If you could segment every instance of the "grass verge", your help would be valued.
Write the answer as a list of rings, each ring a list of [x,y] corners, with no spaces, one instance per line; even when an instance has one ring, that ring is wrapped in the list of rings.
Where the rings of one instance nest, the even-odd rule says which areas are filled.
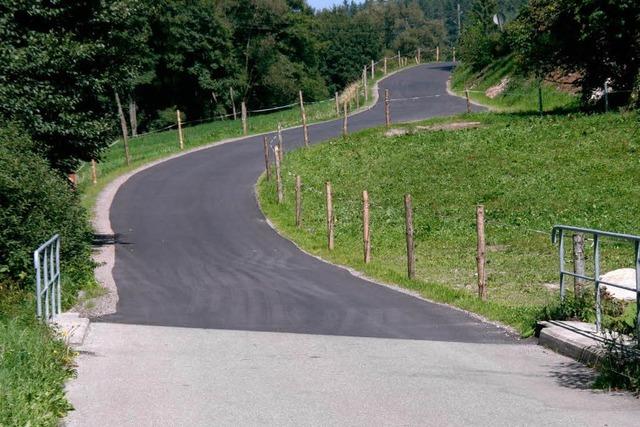
[[[467,66],[463,64],[456,68],[451,80],[451,89],[460,96],[464,96],[465,89],[469,89],[469,95],[472,100],[500,112],[535,112],[539,111],[538,96],[538,83],[533,79],[521,76],[516,71],[515,63],[511,57],[507,56],[498,60],[480,72],[474,72]],[[541,84],[543,105],[543,111],[548,112],[559,110],[568,110],[576,108],[579,104],[579,99],[576,95],[560,91],[556,85],[545,81]],[[496,86],[509,79],[503,92],[494,97],[487,96],[486,90]]]
[[[470,120],[482,122],[479,128],[454,131],[418,131],[414,124],[401,126],[411,130],[407,136],[385,137],[383,129],[371,129],[307,149],[289,152],[283,163],[285,204],[276,203],[274,182],[262,179],[258,186],[260,202],[264,212],[284,234],[310,252],[337,263],[351,266],[374,278],[393,283],[418,291],[425,297],[475,312],[513,327],[526,337],[532,333],[535,321],[557,297],[552,285],[557,282],[557,249],[550,244],[550,231],[553,224],[560,223],[638,234],[640,230],[633,213],[640,211],[640,172],[638,168],[640,143],[637,113],[597,115],[567,115],[479,114],[434,120],[423,123]],[[478,202],[486,205],[489,279],[489,302],[480,302],[475,296],[475,206]],[[406,280],[403,199],[405,192],[413,195],[417,265],[417,280]],[[366,265],[362,262],[361,211],[361,192],[366,188],[370,193],[373,261]],[[326,248],[323,188],[326,180],[333,184],[336,222],[336,249],[330,253]],[[633,260],[633,249],[610,243],[602,247],[604,271],[621,267],[623,262]],[[293,187],[296,174],[303,179],[303,228],[295,228]]]

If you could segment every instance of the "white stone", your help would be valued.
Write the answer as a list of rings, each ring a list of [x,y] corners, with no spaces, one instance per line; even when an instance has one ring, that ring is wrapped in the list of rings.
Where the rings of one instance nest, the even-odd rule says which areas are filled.
[[[636,288],[636,278],[635,269],[629,268],[623,268],[608,272],[605,274],[600,276],[600,280],[614,284],[628,287],[634,289]],[[601,287],[605,289],[607,293],[616,299],[625,300],[636,300],[636,292],[602,284]]]

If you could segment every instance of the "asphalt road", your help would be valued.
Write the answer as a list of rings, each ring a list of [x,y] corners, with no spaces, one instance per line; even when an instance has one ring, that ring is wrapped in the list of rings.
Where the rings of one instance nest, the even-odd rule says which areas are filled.
[[[360,279],[301,252],[267,226],[254,198],[253,186],[262,168],[261,139],[250,138],[177,158],[134,175],[118,192],[111,209],[112,228],[120,234],[114,271],[120,297],[117,313],[92,324],[77,357],[77,377],[67,384],[68,397],[74,408],[63,424],[71,426],[348,425],[485,425],[489,426],[544,425],[637,426],[640,407],[633,396],[589,391],[594,374],[589,368],[535,345],[514,345],[517,341],[494,327],[455,310],[430,303]],[[388,79],[382,86],[391,88],[393,98],[437,94],[441,97],[393,104],[394,119],[414,119],[464,110],[465,102],[445,95],[446,67],[422,66]],[[317,142],[340,133],[340,122],[313,125],[310,136]],[[380,107],[352,118],[352,129],[382,123]],[[285,133],[288,149],[301,139],[300,129]]]
[[[502,330],[477,320],[462,312],[427,302],[355,277],[344,270],[324,263],[303,253],[269,227],[257,205],[253,188],[264,167],[262,137],[250,137],[243,140],[218,146],[171,160],[134,175],[119,190],[112,204],[110,216],[113,230],[118,236],[115,265],[113,272],[119,295],[117,313],[100,319],[107,322],[205,328],[475,342],[499,342],[512,341]],[[379,90],[382,95],[375,107],[349,118],[349,131],[376,126],[384,123],[383,92],[388,88],[392,99],[415,98],[391,102],[392,121],[405,121],[458,113],[466,109],[465,100],[447,95],[446,85],[451,65],[420,65],[382,80]],[[310,126],[310,141],[317,143],[341,134],[342,119]],[[302,145],[302,129],[284,131],[285,151]]]

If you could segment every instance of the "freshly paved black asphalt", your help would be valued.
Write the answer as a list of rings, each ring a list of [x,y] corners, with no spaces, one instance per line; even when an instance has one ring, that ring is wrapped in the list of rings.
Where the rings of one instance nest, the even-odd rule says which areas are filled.
[[[113,273],[119,294],[117,313],[103,317],[101,321],[156,325],[337,335],[471,342],[514,342],[503,331],[456,310],[423,301],[399,292],[358,279],[342,269],[324,263],[301,252],[267,225],[255,199],[254,185],[263,168],[262,137],[250,137],[241,141],[214,147],[165,162],[133,176],[119,190],[112,204],[110,216],[114,232],[119,236]],[[466,108],[464,100],[446,95],[445,86],[451,67],[446,64],[416,66],[382,81],[379,91],[389,88],[393,99],[434,95],[439,97],[393,102],[392,120],[405,121],[463,112]],[[350,132],[384,123],[382,101],[373,108],[349,119]],[[341,134],[342,120],[310,126],[311,142],[319,142]],[[302,141],[302,129],[284,131],[285,148],[290,150]]]

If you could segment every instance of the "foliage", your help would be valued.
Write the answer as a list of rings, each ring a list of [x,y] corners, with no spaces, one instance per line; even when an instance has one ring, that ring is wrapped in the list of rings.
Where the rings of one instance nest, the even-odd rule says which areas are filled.
[[[85,280],[91,275],[90,249],[91,233],[85,210],[79,204],[79,199],[62,176],[54,172],[48,165],[46,161],[33,152],[33,144],[18,127],[0,129],[0,283],[12,284],[21,288],[31,289],[33,277],[32,252],[55,233],[61,234],[61,257],[64,264]]]
[[[0,403],[0,426],[57,426],[61,417],[71,408],[65,397],[64,384],[72,374],[72,364],[73,352],[61,341],[53,336],[49,328],[34,319],[32,310],[22,307],[16,311],[18,305],[14,300],[10,304],[4,303],[8,296],[0,290]],[[14,316],[8,317],[3,310],[9,306]],[[23,299],[22,295],[13,298]]]
[[[631,90],[640,70],[640,3],[634,0],[532,0],[523,10],[511,29],[513,46],[520,64],[523,68],[541,76],[558,69],[566,73],[577,72],[582,76],[579,82],[582,89],[583,100],[589,100],[594,89],[602,88],[606,80],[610,79],[610,84],[614,89],[627,91],[610,96],[610,103],[627,103]]]
[[[138,56],[133,55],[140,40],[144,40],[144,20],[140,21],[141,9],[137,2],[126,0],[112,0],[101,2],[51,2],[42,0],[27,2],[13,0],[0,5],[0,55],[3,59],[0,63],[0,118],[20,123],[37,144],[38,148],[54,167],[66,171],[74,170],[80,160],[89,160],[98,156],[113,134],[113,109],[110,102],[115,87],[128,86],[139,70]]]
[[[637,164],[640,145],[636,113],[622,115],[549,115],[541,117],[524,114],[481,114],[465,116],[464,120],[481,121],[482,127],[470,130],[433,132],[414,130],[408,136],[384,137],[381,129],[369,130],[307,149],[291,152],[285,157],[282,175],[285,179],[285,204],[275,203],[273,182],[262,181],[259,186],[261,205],[266,215],[286,234],[308,251],[363,271],[368,275],[416,289],[426,296],[466,308],[515,326],[522,332],[529,333],[542,308],[558,297],[543,285],[557,281],[557,249],[550,244],[549,233],[554,223],[567,223],[594,228],[633,233],[640,231],[632,217],[626,214],[638,199],[630,195],[640,191]],[[490,303],[483,305],[475,300],[475,244],[474,207],[478,202],[486,205]],[[417,263],[417,281],[406,281],[402,195],[406,192],[413,196]],[[361,189],[367,189],[370,196],[373,261],[365,266],[361,259]],[[336,220],[336,250],[326,251],[323,184],[327,179],[333,183]],[[615,269],[633,257],[633,253],[603,243],[603,272]],[[296,229],[293,219],[293,178],[301,174],[303,185],[303,229]]]

